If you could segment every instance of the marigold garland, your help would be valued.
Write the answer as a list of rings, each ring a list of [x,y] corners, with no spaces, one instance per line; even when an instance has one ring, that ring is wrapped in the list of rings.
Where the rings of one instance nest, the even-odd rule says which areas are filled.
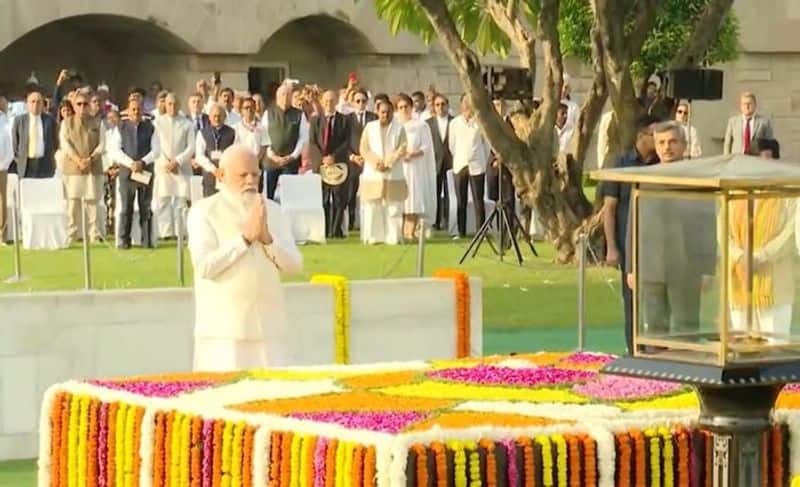
[[[80,396],[79,413],[80,415],[79,420],[77,444],[77,485],[82,486],[87,486],[87,470],[88,448],[89,412],[89,407],[91,400],[88,396]]]
[[[325,487],[334,487],[336,475],[336,464],[337,454],[339,447],[339,442],[335,439],[329,439],[326,455]]]
[[[355,444],[353,452],[351,484],[354,487],[362,487],[363,483],[364,463],[364,449],[363,445]]]
[[[337,446],[335,460],[335,487],[343,487],[345,475],[345,453],[350,443],[345,441],[340,441]]]
[[[416,455],[416,485],[427,487],[429,482],[428,478],[427,459],[426,448],[420,444],[414,444],[411,449]]]
[[[231,456],[230,483],[232,487],[241,487],[242,452],[242,448],[244,429],[244,423],[241,422],[234,425],[232,429],[233,430],[231,448]]]
[[[355,443],[351,442],[347,442],[343,453],[344,467],[341,479],[341,485],[344,487],[351,487],[351,483],[353,474],[353,463],[354,455]]]
[[[480,456],[477,447],[477,443],[473,441],[464,442],[464,449],[468,452],[469,464],[469,487],[482,487],[480,469]]]
[[[615,434],[616,451],[617,455],[616,461],[617,481],[617,487],[630,487],[631,459],[631,447],[629,442],[630,438],[628,434],[624,433]]]
[[[523,487],[535,487],[535,474],[534,453],[531,438],[523,438],[518,439],[518,444],[522,447],[523,457]]]
[[[463,358],[471,356],[470,295],[469,279],[468,274],[460,270],[448,269],[439,269],[434,272],[433,276],[439,278],[450,279],[454,281],[455,293],[456,319],[455,325],[456,329],[456,358]]]
[[[73,395],[67,394],[64,398],[62,403],[61,418],[61,433],[60,444],[64,452],[60,455],[59,462],[60,480],[62,486],[68,486],[69,476],[68,467],[69,469],[69,450],[70,412],[73,399]]]
[[[657,486],[661,486],[661,451],[660,440],[658,433],[655,429],[648,429],[645,433],[650,445],[650,471],[651,477],[649,485]]]
[[[254,441],[256,428],[251,426],[247,426],[244,435],[243,439],[242,456],[243,460],[242,467],[242,487],[252,487],[253,483],[253,471],[254,449]]]
[[[219,487],[221,483],[222,473],[222,461],[223,439],[224,421],[220,420],[216,420],[214,423],[213,432],[213,443],[212,474],[212,487]]]
[[[674,460],[673,437],[670,431],[666,428],[662,427],[658,431],[663,440],[662,452],[663,460],[662,474],[663,482],[663,487],[674,487]]]
[[[678,485],[681,487],[688,487],[690,483],[690,461],[689,436],[688,431],[682,428],[678,430],[676,437],[678,452]]]
[[[71,401],[69,411],[69,415],[68,452],[68,464],[67,468],[68,480],[68,487],[72,487],[77,485],[78,477],[77,473],[78,456],[77,447],[79,430],[80,410],[80,406],[81,400],[80,396],[74,396]]]
[[[145,411],[144,408],[138,407],[135,409],[134,418],[133,443],[134,447],[133,452],[133,471],[131,477],[132,487],[138,487],[141,473],[141,465],[142,459],[140,453],[141,446],[142,426]]]
[[[449,448],[453,451],[454,457],[454,487],[467,487],[467,456],[462,443],[458,441],[449,441],[447,444]]]
[[[312,276],[310,283],[332,285],[334,292],[334,315],[335,359],[337,364],[348,364],[350,360],[350,316],[351,312],[349,282],[344,276],[337,275],[319,274]]]
[[[169,470],[168,478],[170,487],[172,486],[179,485],[180,477],[181,450],[180,446],[181,440],[181,433],[183,413],[176,412],[172,418],[172,427],[170,431],[171,435],[169,449],[170,447],[170,461],[168,466]]]
[[[304,437],[302,435],[297,434],[292,439],[290,455],[291,455],[290,468],[290,481],[289,483],[290,487],[300,487],[301,481],[305,476],[301,476],[301,467],[302,459],[301,455]]]
[[[581,487],[582,480],[581,477],[581,467],[580,442],[580,437],[570,435],[565,437],[567,444],[569,464],[568,472],[569,474],[569,487]]]
[[[637,487],[644,487],[648,485],[648,480],[646,477],[647,459],[645,456],[646,452],[645,445],[645,439],[642,433],[637,430],[631,430],[630,435],[632,442],[632,449],[634,457],[634,485]]]
[[[300,485],[311,487],[314,485],[314,456],[315,442],[313,436],[308,435],[304,437],[301,448],[300,471]]]
[[[486,450],[486,469],[487,487],[496,487],[497,481],[497,468],[496,451],[495,453],[496,446],[493,440],[484,439],[479,442],[480,446]]]
[[[280,432],[272,432],[270,440],[270,452],[269,475],[269,487],[280,487],[280,474],[282,446],[281,444],[283,436]]]
[[[138,421],[136,420],[141,418],[140,414],[141,408],[133,406],[128,406],[126,414],[125,438],[124,481],[125,487],[132,487],[136,484],[138,484],[137,467],[139,456],[139,434],[137,425]]]
[[[51,487],[60,487],[62,483],[59,457],[63,452],[63,448],[60,443],[61,437],[62,422],[61,417],[65,393],[61,392],[55,395],[49,414],[50,432],[51,439],[50,458],[50,471]]]
[[[203,423],[202,418],[198,416],[194,416],[191,420],[190,443],[190,487],[202,487],[202,429]]]
[[[364,464],[363,487],[375,487],[376,483],[376,476],[377,472],[376,467],[376,452],[375,447],[371,446],[366,449],[364,457]]]
[[[553,462],[550,438],[546,436],[537,436],[535,439],[537,444],[541,445],[542,453],[542,482],[545,487],[554,487],[554,471],[553,473],[554,466]]]
[[[594,439],[586,435],[583,439],[584,455],[585,487],[596,487],[598,483],[597,458],[596,443]]]

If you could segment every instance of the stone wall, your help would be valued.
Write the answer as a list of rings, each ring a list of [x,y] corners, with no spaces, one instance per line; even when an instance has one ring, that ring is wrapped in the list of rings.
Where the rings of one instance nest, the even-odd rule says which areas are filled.
[[[10,294],[0,295],[0,460],[36,457],[39,403],[46,388],[55,383],[70,380],[188,371],[192,368],[193,293],[188,289],[139,290]],[[456,344],[453,282],[433,279],[351,281],[351,303],[350,354],[352,364],[454,357]],[[290,333],[283,349],[294,365],[328,364],[334,361],[333,310],[333,292],[330,287],[310,284],[285,284]],[[480,356],[482,348],[482,293],[480,279],[471,279],[471,351]]]

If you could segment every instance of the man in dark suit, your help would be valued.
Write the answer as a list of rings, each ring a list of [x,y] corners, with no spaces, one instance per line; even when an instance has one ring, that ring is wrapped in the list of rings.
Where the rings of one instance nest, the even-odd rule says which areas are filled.
[[[12,130],[12,141],[14,156],[9,172],[27,178],[48,178],[53,177],[55,170],[54,154],[57,147],[58,136],[55,119],[49,114],[44,112],[44,97],[37,88],[28,93],[26,100],[27,108],[27,113],[15,118]]]
[[[120,233],[118,244],[119,249],[129,249],[131,245],[131,230],[134,198],[138,201],[139,217],[143,247],[152,248],[154,244],[151,232],[151,212],[153,165],[156,155],[153,145],[154,129],[153,123],[143,117],[143,104],[137,100],[133,100],[128,103],[127,113],[129,118],[119,125],[119,147],[112,148],[112,155],[120,166],[118,178],[121,202]],[[150,173],[150,179],[145,185],[143,181],[134,181],[134,174],[142,176],[144,172]]]
[[[368,97],[367,92],[363,90],[359,90],[354,96],[353,101],[357,110],[350,114],[350,153],[349,160],[350,162],[347,193],[347,205],[349,228],[351,231],[355,229],[357,195],[359,187],[360,176],[363,168],[364,160],[360,153],[360,142],[362,133],[365,125],[372,121],[377,120],[377,115],[373,112],[367,110],[367,105]]]
[[[449,198],[446,177],[447,171],[452,168],[452,155],[449,149],[449,124],[453,117],[449,113],[449,102],[443,94],[436,94],[433,101],[434,115],[426,121],[430,128],[433,141],[434,155],[436,163],[436,192],[437,206],[436,217],[433,229],[442,229],[442,223],[447,221],[449,209]]]
[[[350,129],[347,117],[336,111],[337,96],[336,92],[329,90],[322,95],[321,102],[324,113],[311,119],[309,137],[309,150],[313,173],[320,173],[321,167],[337,164],[344,164],[347,168],[350,142]],[[344,238],[343,225],[344,213],[348,197],[348,186],[346,178],[338,184],[322,181],[323,205],[325,212],[327,238]]]

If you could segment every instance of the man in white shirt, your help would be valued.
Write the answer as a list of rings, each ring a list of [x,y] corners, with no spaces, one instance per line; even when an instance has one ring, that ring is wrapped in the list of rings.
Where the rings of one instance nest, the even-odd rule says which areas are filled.
[[[173,93],[168,93],[165,98],[165,113],[154,121],[154,145],[159,149],[155,156],[153,189],[155,200],[155,214],[159,238],[172,238],[178,235],[178,221],[177,212],[183,212],[190,196],[190,180],[192,175],[191,158],[194,153],[195,133],[189,119],[179,115],[177,96]]]
[[[484,196],[485,192],[485,174],[491,151],[481,132],[470,101],[464,93],[461,98],[461,114],[453,119],[450,124],[448,145],[453,159],[453,170],[455,178],[455,188],[457,200],[457,217],[459,237],[466,237],[466,215],[468,199],[467,191],[468,185],[471,192],[476,218],[476,228],[480,228],[485,220]]]
[[[233,89],[229,87],[220,89],[218,99],[212,95],[208,99],[204,110],[209,116],[214,105],[218,103],[224,107],[226,111],[226,125],[233,126],[241,121],[241,115],[234,110],[234,101],[235,95]]]
[[[0,127],[0,246],[5,246],[5,240],[6,215],[7,197],[7,178],[10,165],[14,158],[11,139],[11,132],[4,127]],[[12,207],[15,205],[7,205]]]
[[[420,91],[414,91],[411,96],[413,104],[413,110],[412,114],[413,118],[419,120],[424,121],[431,117],[431,113],[427,110],[427,106],[425,94]]]
[[[573,130],[577,125],[580,109],[579,105],[574,101],[572,100],[571,89],[571,77],[565,72],[563,76],[562,93],[562,98],[561,103],[567,106],[567,120],[566,124]]]
[[[555,130],[558,141],[558,151],[565,154],[569,151],[569,145],[573,134],[574,128],[567,123],[568,115],[568,106],[563,103],[561,103],[558,109],[555,126]]]
[[[702,152],[698,133],[695,126],[689,124],[690,113],[689,112],[690,108],[688,102],[680,102],[676,109],[675,119],[680,125],[688,142],[686,152],[683,158],[697,158],[702,156]]]
[[[11,131],[11,119],[8,114],[8,107],[9,109],[7,98],[4,96],[0,95],[0,130],[4,130],[8,132],[10,137]]]
[[[296,273],[302,271],[302,256],[295,245],[290,225],[277,204],[264,198],[258,193],[259,165],[251,151],[243,146],[232,146],[223,153],[220,163],[220,192],[198,202],[191,208],[188,219],[189,247],[194,268],[195,286],[194,371],[227,371],[287,365],[289,357],[281,355],[286,335],[286,303],[280,273]]]
[[[269,140],[265,129],[256,119],[255,100],[250,97],[243,97],[241,104],[241,112],[242,120],[233,126],[235,133],[235,139],[234,144],[243,146],[251,150],[256,157],[257,161],[261,162],[266,152],[266,149],[269,144]]]

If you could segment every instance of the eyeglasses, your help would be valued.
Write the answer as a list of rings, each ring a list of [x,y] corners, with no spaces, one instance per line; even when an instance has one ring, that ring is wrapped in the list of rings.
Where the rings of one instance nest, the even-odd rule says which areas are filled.
[[[354,103],[359,103],[357,104],[366,103],[366,99],[362,98],[356,98],[355,100],[354,98]]]

